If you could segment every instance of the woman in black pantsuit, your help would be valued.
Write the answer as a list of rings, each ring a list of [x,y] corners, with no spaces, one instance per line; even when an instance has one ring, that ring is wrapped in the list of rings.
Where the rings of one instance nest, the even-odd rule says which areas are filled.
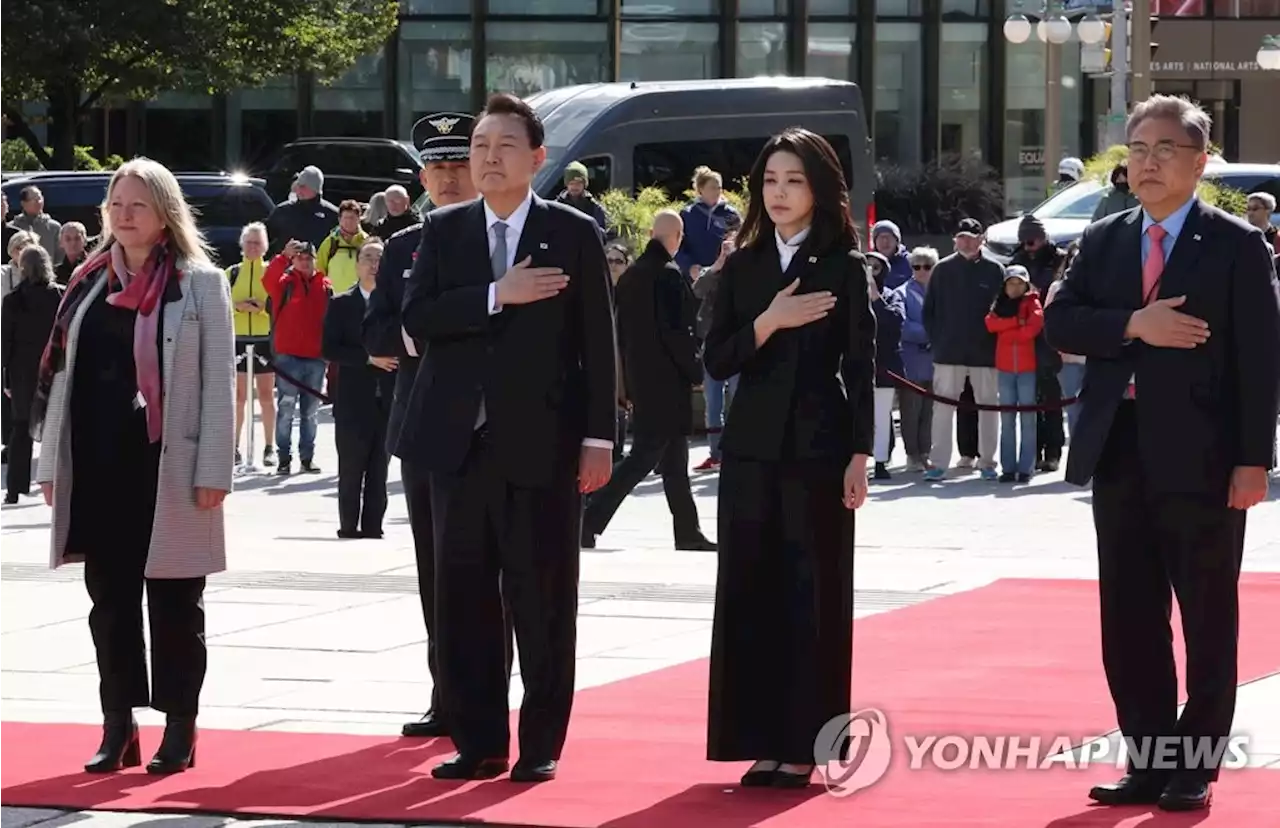
[[[826,721],[850,712],[853,593],[853,511],[864,503],[874,427],[875,320],[868,301],[867,263],[859,252],[841,165],[827,141],[805,129],[790,129],[768,141],[749,178],[753,198],[740,236],[741,248],[728,259],[705,350],[706,371],[717,380],[740,374],[738,393],[723,432],[719,500],[719,562],[711,663],[708,758],[717,761],[755,760],[741,780],[747,786],[800,787],[809,784],[815,764],[815,739]]]

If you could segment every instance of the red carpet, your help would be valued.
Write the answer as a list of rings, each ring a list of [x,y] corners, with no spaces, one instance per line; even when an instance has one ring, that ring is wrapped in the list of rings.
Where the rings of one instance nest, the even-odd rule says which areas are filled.
[[[520,826],[607,826],[611,828],[823,828],[827,826],[1063,828],[1067,826],[1273,826],[1280,773],[1270,770],[1225,771],[1210,815],[1174,816],[1143,809],[1091,809],[1084,794],[1091,782],[1116,776],[1113,768],[1095,765],[1085,770],[909,770],[901,737],[959,733],[1090,736],[1112,728],[1113,714],[1099,664],[1096,586],[1093,582],[1012,580],[857,621],[855,639],[855,706],[886,710],[895,747],[892,765],[881,782],[848,798],[829,797],[818,784],[804,792],[752,791],[733,787],[744,766],[704,762],[707,662],[694,662],[579,693],[560,779],[541,786],[516,785],[504,779],[469,784],[435,782],[426,774],[435,759],[449,751],[448,743],[300,733],[203,731],[197,770],[157,781],[136,770],[106,778],[73,773],[97,742],[98,728],[4,722],[3,804],[127,810],[203,811],[403,822],[477,821]],[[1280,670],[1280,575],[1248,575],[1242,583],[1242,682]],[[158,732],[144,733],[144,759],[157,744]]]

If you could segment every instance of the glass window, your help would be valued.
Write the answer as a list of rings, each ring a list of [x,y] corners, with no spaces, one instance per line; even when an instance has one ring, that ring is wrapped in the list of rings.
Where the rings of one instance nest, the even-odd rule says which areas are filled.
[[[987,24],[982,23],[943,23],[940,49],[940,124],[941,136],[940,149],[943,154],[970,154],[982,158],[983,150],[986,72],[985,57]]]
[[[471,0],[400,0],[401,15],[427,15],[440,16],[447,15],[470,16],[472,9]]]
[[[493,15],[560,16],[587,16],[600,13],[599,0],[488,0],[488,14]]]
[[[588,176],[588,188],[594,195],[599,196],[611,189],[612,167],[612,156],[593,156],[591,157],[576,159],[587,168]]]
[[[1151,14],[1160,17],[1205,17],[1206,0],[1150,0]]]
[[[214,157],[212,96],[169,92],[162,94],[145,108],[145,124],[144,153],[175,171],[217,169],[223,167],[223,159]]]
[[[942,13],[943,17],[960,18],[969,17],[986,18],[989,14],[989,0],[942,0]]]
[[[621,27],[621,63],[619,79],[623,81],[651,81],[717,78],[720,74],[719,25],[715,23],[654,23],[624,22]]]
[[[1216,18],[1280,18],[1280,0],[1213,0],[1213,13]]]
[[[360,58],[353,67],[329,85],[317,84],[313,90],[314,128],[318,134],[336,136],[379,136],[383,135],[384,85],[385,58],[383,50]]]
[[[1009,215],[1027,211],[1045,199],[1047,187],[1044,166],[1046,135],[1045,111],[1047,94],[1046,73],[1047,46],[1034,37],[1024,44],[1007,44],[1006,93],[1004,166],[1006,211]],[[1059,158],[1080,155],[1081,92],[1076,79],[1080,77],[1080,53],[1078,41],[1061,45],[1061,80],[1057,87],[1058,100],[1055,107],[1059,115]]]
[[[922,0],[875,0],[876,17],[920,17],[922,13]]]
[[[876,26],[874,144],[876,159],[907,164],[918,163],[921,158],[922,105],[921,96],[923,85],[922,70],[921,25],[917,23],[893,22],[878,22]]]
[[[839,80],[857,81],[858,67],[856,46],[857,28],[856,23],[810,23],[808,30],[808,39],[805,63],[805,74],[810,77],[824,77]]]
[[[790,0],[739,0],[739,16],[743,18],[758,17],[786,17],[790,11]]]
[[[637,190],[652,186],[662,187],[674,200],[682,200],[692,187],[693,170],[704,165],[721,174],[726,188],[737,190],[741,188],[741,181],[749,176],[752,167],[769,136],[761,135],[754,138],[742,138],[690,141],[676,141],[636,146],[634,155],[633,180]],[[828,134],[827,139],[835,150],[845,171],[846,179],[851,181],[852,165],[850,146],[846,136]]]
[[[809,10],[811,16],[826,16],[849,17],[857,16],[858,0],[810,0],[810,6]]]
[[[1033,212],[1036,217],[1043,219],[1051,218],[1062,219],[1090,219],[1107,189],[1096,182],[1084,181],[1063,189],[1035,208]]]
[[[787,38],[786,25],[780,22],[758,23],[739,23],[737,54],[737,73],[739,77],[745,77],[786,75],[787,70]]]
[[[647,0],[622,0],[621,11],[624,19],[644,17],[693,17],[718,15],[721,9],[720,0],[669,0],[663,3],[652,3]]]
[[[404,21],[400,24],[397,69],[398,120],[396,136],[409,139],[413,124],[423,116],[440,111],[468,111],[472,108],[471,71],[472,52],[470,23],[460,21]]]
[[[295,77],[291,76],[269,79],[259,87],[239,90],[231,97],[238,102],[240,113],[240,138],[239,157],[252,169],[267,161],[272,151],[298,134],[298,99]]]
[[[609,76],[608,25],[589,23],[522,22],[518,23],[490,23],[486,25],[486,78],[488,90],[510,92],[523,98],[547,89],[603,81]]]

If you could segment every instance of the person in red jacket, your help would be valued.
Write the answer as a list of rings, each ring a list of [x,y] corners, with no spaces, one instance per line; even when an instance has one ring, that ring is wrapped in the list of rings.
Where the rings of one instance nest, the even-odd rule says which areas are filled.
[[[1036,364],[1035,341],[1043,326],[1043,311],[1038,293],[1032,285],[1026,268],[1015,265],[1007,268],[1001,292],[997,295],[985,320],[987,329],[997,335],[996,364],[998,379],[999,404],[1003,406],[1034,405],[1036,401]],[[1000,441],[1002,473],[999,482],[1029,482],[1036,456],[1036,411],[1003,411],[1001,415]]]
[[[316,269],[316,254],[313,244],[303,241],[291,240],[280,254],[274,257],[264,273],[263,283],[269,297],[272,320],[272,350],[276,376],[276,401],[277,407],[276,444],[278,455],[277,475],[289,475],[292,471],[292,428],[295,410],[299,413],[299,452],[302,470],[312,474],[320,471],[313,461],[316,432],[316,414],[320,401],[318,394],[325,380],[325,362],[322,357],[322,338],[324,321],[332,291],[331,285],[323,272]]]

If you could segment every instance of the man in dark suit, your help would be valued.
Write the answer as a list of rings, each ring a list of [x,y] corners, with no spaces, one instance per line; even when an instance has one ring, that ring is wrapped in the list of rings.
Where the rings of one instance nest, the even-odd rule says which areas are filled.
[[[545,161],[544,129],[534,110],[514,95],[495,95],[471,132],[471,173],[482,199],[428,213],[402,310],[404,329],[426,346],[398,444],[404,458],[430,473],[435,545],[439,663],[450,731],[459,754],[432,770],[436,778],[471,779],[494,777],[508,769],[509,739],[503,596],[513,616],[525,689],[519,728],[519,758],[511,772],[513,781],[543,781],[554,778],[567,728],[574,688],[581,495],[599,489],[611,475],[616,393],[614,328],[604,253],[596,223],[576,210],[539,199],[530,189],[533,176]]]
[[[396,382],[398,358],[394,356],[372,356],[365,350],[362,337],[362,326],[367,304],[375,290],[379,264],[384,252],[384,243],[374,240],[363,245],[357,255],[358,284],[331,300],[324,321],[322,348],[324,359],[336,366],[340,378],[335,390],[334,409],[335,433],[338,455],[338,506],[340,522],[338,538],[383,538],[382,521],[387,505],[386,487],[389,458],[386,446],[386,430]]]
[[[609,483],[588,498],[583,521],[582,545],[592,549],[625,498],[655,468],[659,469],[674,524],[675,547],[680,550],[713,551],[717,548],[701,531],[688,477],[688,436],[692,430],[692,389],[703,380],[694,333],[696,302],[692,288],[673,258],[683,239],[683,221],[676,211],[661,211],[655,216],[650,243],[632,266],[619,279],[616,290],[619,342],[628,395],[632,405],[632,426],[635,437],[630,454],[616,465]]]
[[[1068,457],[1067,480],[1081,486],[1093,480],[1093,510],[1097,534],[1104,667],[1128,750],[1129,773],[1117,783],[1094,787],[1089,796],[1105,804],[1157,803],[1170,811],[1207,807],[1234,716],[1237,676],[1238,586],[1247,510],[1266,499],[1280,383],[1280,300],[1274,267],[1259,230],[1196,199],[1195,190],[1205,169],[1210,123],[1207,114],[1184,99],[1158,95],[1136,106],[1128,121],[1129,179],[1142,206],[1100,220],[1085,231],[1077,258],[1045,315],[1049,341],[1059,350],[1088,357],[1079,418]],[[1170,625],[1171,593],[1177,596],[1186,643],[1188,700],[1181,716]]]
[[[400,364],[387,431],[387,451],[400,458],[400,469],[414,542],[420,596],[427,635],[428,665],[433,684],[430,707],[420,719],[403,725],[403,737],[434,737],[448,735],[440,697],[440,675],[437,664],[433,523],[430,508],[429,475],[404,459],[397,446],[411,391],[425,345],[411,340],[402,328],[401,315],[404,288],[413,266],[423,227],[421,221],[393,234],[387,243],[377,277],[377,287],[369,301],[364,322],[364,345],[371,355],[397,358]],[[475,118],[469,114],[444,112],[428,115],[415,124],[411,134],[424,165],[420,178],[435,208],[472,200],[477,196],[469,169],[470,137]]]

